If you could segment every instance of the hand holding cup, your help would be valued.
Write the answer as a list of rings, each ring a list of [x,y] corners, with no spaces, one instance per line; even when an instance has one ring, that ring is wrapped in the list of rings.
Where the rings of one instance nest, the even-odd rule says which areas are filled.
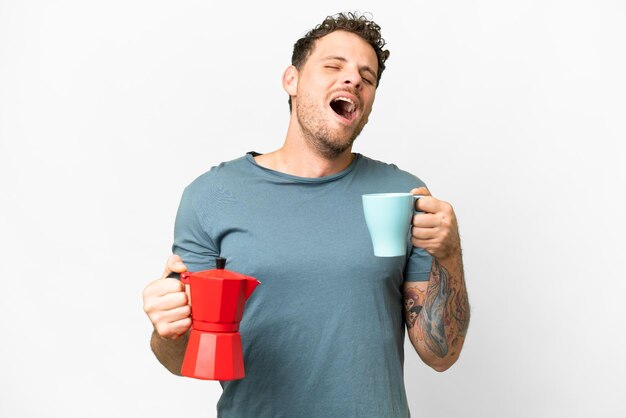
[[[429,191],[425,187],[422,187],[411,190],[410,194],[423,196],[416,203],[416,209],[418,212],[412,217],[411,240],[412,244],[416,247],[422,248],[438,260],[441,261],[459,252],[460,250],[460,240],[456,216],[452,207],[449,203],[432,197]]]

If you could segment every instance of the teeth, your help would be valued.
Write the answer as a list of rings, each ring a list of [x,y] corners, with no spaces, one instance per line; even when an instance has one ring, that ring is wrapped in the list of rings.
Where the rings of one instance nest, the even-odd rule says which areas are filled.
[[[347,109],[348,112],[351,113],[355,110],[355,105],[352,100],[346,97],[340,96],[333,100],[337,101],[339,100],[344,101],[350,104],[350,105]]]

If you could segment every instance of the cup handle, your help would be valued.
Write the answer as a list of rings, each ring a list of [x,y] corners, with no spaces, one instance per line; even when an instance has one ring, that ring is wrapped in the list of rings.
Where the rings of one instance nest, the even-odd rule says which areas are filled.
[[[425,196],[423,195],[413,195],[413,214],[422,214],[425,212],[419,211],[416,208],[416,201]]]

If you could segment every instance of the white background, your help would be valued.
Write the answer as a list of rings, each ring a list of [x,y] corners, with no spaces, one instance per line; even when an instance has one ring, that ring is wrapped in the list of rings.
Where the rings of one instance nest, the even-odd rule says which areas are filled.
[[[346,10],[371,11],[392,51],[370,121],[353,149],[374,158],[393,163],[425,180],[435,196],[453,203],[459,218],[473,317],[461,361],[443,375],[430,370],[407,345],[405,376],[412,414],[416,417],[625,417],[625,320],[623,259],[625,226],[623,214],[626,96],[626,7],[623,1],[492,0],[400,3],[375,1],[353,3],[323,0],[297,3],[180,1],[0,1],[0,246],[3,273],[0,289],[0,417],[127,417],[214,416],[219,384],[174,377],[159,365],[149,350],[150,323],[142,310],[141,290],[160,275],[171,244],[175,212],[183,187],[211,166],[249,151],[268,152],[282,145],[288,118],[287,99],[280,82],[295,40],[329,14]]]

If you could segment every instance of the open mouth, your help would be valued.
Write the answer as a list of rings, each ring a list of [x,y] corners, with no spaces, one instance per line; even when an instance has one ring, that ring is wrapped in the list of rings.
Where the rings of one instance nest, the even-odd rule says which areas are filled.
[[[340,96],[331,101],[330,105],[334,112],[346,119],[351,120],[353,119],[353,116],[356,110],[356,106],[353,101],[349,98]]]

